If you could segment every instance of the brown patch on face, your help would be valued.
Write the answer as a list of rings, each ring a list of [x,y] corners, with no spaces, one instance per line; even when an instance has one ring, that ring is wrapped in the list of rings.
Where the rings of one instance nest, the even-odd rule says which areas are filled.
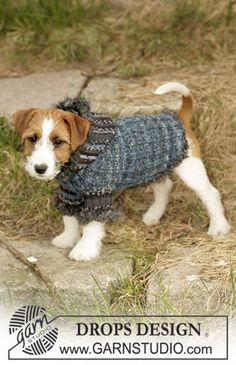
[[[56,157],[57,162],[62,164],[66,162],[69,158],[72,152],[76,150],[79,146],[83,144],[86,139],[90,126],[90,122],[87,120],[70,112],[66,112],[58,109],[51,109],[50,114],[54,121],[55,125],[49,137],[54,146],[54,150]],[[61,141],[63,143],[58,144],[57,141]]]
[[[34,149],[35,143],[42,138],[42,122],[43,114],[41,110],[37,109],[32,117],[28,123],[27,127],[22,135],[22,141],[24,144],[24,151],[27,156],[31,155]],[[35,142],[32,141],[35,139]]]
[[[38,112],[38,109],[30,108],[32,109],[26,109],[20,110],[14,113],[13,116],[13,126],[14,126],[17,133],[21,138],[23,141],[22,137],[25,131],[28,127],[29,123],[34,117]]]
[[[54,148],[54,152],[56,157],[56,161],[61,164],[65,163],[69,158],[72,152],[71,144],[71,140],[69,127],[65,120],[63,119],[60,111],[58,112],[54,112],[53,115],[54,122],[55,121],[55,125],[49,137],[52,144],[53,144]],[[55,116],[56,118],[55,120],[54,118]]]

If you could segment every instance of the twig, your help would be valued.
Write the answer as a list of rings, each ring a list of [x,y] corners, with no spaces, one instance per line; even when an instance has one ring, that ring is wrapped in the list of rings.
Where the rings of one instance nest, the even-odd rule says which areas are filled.
[[[87,86],[90,81],[91,80],[93,76],[86,76],[84,80],[78,93],[78,97],[79,97],[83,94],[82,93]]]
[[[120,61],[119,61],[115,63],[117,64],[110,65],[112,66],[106,68],[106,69],[98,71],[94,71],[90,69],[88,69],[84,67],[80,66],[80,70],[82,71],[82,75],[86,77],[99,77],[104,76],[116,70],[120,63]]]
[[[54,301],[55,300],[56,300],[54,287],[53,284],[50,279],[46,275],[42,273],[37,265],[37,264],[29,262],[25,257],[23,254],[13,247],[10,240],[6,237],[1,234],[0,241],[0,245],[14,255],[14,257],[30,268],[45,284],[49,290],[50,293]]]
[[[82,70],[82,75],[86,77],[85,78],[78,93],[79,98],[80,97],[85,88],[86,88],[91,80],[96,77],[101,77],[106,75],[110,73],[116,69],[118,67],[119,63],[118,63],[114,65],[113,65],[105,70],[98,72],[96,72],[92,73],[85,69],[81,68]]]

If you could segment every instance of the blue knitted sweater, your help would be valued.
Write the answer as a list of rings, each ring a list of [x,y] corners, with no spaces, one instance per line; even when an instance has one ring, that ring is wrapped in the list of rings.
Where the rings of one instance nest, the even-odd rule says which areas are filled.
[[[119,118],[113,121],[109,118],[98,114],[91,114],[92,124],[86,142],[72,155],[70,160],[62,169],[57,178],[59,184],[54,205],[65,215],[72,215],[78,217],[79,221],[84,224],[94,220],[101,221],[114,220],[120,215],[113,207],[112,194],[117,191],[128,188],[144,185],[158,180],[172,171],[186,156],[188,146],[182,124],[177,115],[170,111],[164,111],[158,115],[141,115]]]

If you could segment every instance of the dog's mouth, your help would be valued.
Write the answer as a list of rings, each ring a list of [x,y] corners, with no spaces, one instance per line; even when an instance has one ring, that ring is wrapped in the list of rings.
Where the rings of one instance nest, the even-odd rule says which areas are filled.
[[[50,181],[54,179],[59,173],[59,170],[58,172],[51,176],[44,176],[36,174],[34,175],[30,175],[33,177],[34,177],[39,180],[44,181]]]

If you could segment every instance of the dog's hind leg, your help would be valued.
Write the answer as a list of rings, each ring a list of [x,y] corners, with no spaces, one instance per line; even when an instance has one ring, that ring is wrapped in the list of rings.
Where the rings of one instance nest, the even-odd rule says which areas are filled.
[[[208,177],[203,163],[201,159],[196,157],[187,157],[175,170],[176,174],[181,178],[184,183],[196,193],[206,207],[210,218],[210,223],[208,231],[208,234],[212,236],[228,234],[230,230],[230,226],[224,214],[224,210],[221,201],[219,192],[210,182]]]
[[[169,199],[169,195],[173,184],[169,178],[170,177],[166,177],[161,180],[162,181],[156,182],[151,185],[154,193],[154,201],[147,211],[143,216],[143,221],[147,226],[151,226],[157,224],[158,224],[166,209]]]
[[[75,217],[71,216],[63,216],[64,228],[64,229],[63,233],[57,236],[52,240],[52,244],[55,246],[60,248],[73,247],[74,245],[78,240],[80,236],[80,229],[78,220]]]

